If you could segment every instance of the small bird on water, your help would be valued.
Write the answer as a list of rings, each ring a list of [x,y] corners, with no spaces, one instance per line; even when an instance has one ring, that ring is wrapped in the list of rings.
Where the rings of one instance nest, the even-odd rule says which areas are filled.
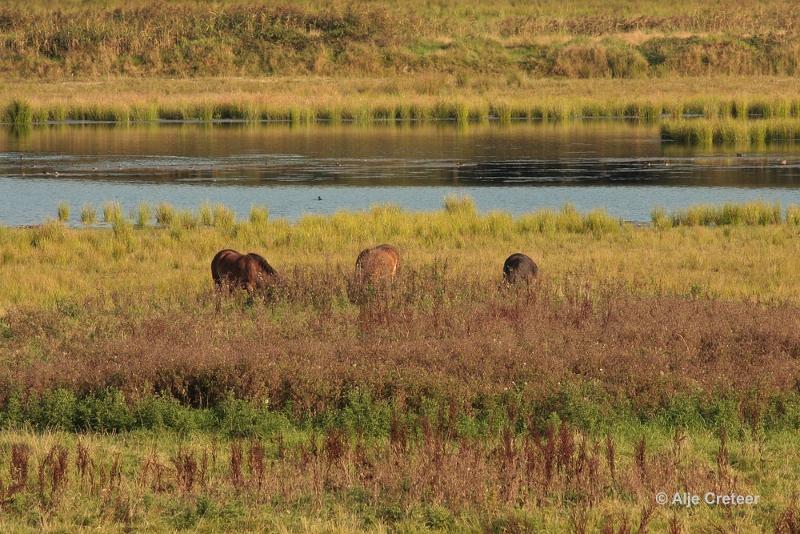
[[[789,162],[785,159],[784,159],[780,161],[780,164],[783,165],[787,165],[788,163]]]
[[[318,201],[321,201],[322,199],[321,195],[320,197],[319,195],[317,198]]]

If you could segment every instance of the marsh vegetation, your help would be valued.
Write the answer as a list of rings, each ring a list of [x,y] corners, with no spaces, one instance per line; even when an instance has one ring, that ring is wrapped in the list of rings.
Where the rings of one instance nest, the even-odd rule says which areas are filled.
[[[412,214],[390,207],[285,222],[256,206],[248,217],[213,204],[188,212],[162,204],[140,223],[109,207],[109,228],[70,228],[55,220],[34,228],[0,229],[3,316],[0,325],[0,424],[3,428],[0,460],[10,466],[2,480],[5,524],[171,529],[188,528],[285,529],[502,530],[600,528],[611,524],[686,531],[701,525],[729,528],[787,528],[795,512],[789,496],[798,478],[790,459],[800,422],[797,357],[800,346],[797,211],[767,204],[701,208],[665,215],[673,224],[636,229],[601,213],[581,214],[570,208],[513,218],[501,213],[480,215],[469,199],[450,198],[441,212]],[[281,288],[268,296],[215,293],[208,265],[221,244],[264,253],[283,276]],[[361,245],[384,240],[398,244],[404,263],[392,285],[356,304],[348,299],[348,284]],[[741,511],[709,508],[693,513],[652,506],[654,491],[672,488],[758,493],[770,505]],[[502,289],[502,261],[510,250],[527,250],[541,265],[535,285]]]
[[[797,438],[800,431],[800,207],[763,202],[654,209],[649,226],[626,223],[602,210],[580,212],[571,205],[513,216],[503,211],[480,212],[471,198],[447,197],[440,211],[408,212],[392,204],[286,220],[260,205],[239,213],[220,203],[194,206],[99,200],[85,193],[53,206],[51,219],[26,227],[0,227],[0,531],[82,530],[344,532],[626,532],[799,531]],[[287,122],[298,136],[311,136],[309,124],[453,121],[461,132],[487,122],[565,123],[607,118],[635,120],[649,128],[659,153],[609,169],[638,176],[673,164],[656,138],[682,145],[756,147],[800,138],[799,11],[788,0],[746,0],[733,9],[725,3],[603,2],[325,2],[310,0],[266,5],[249,1],[189,2],[11,0],[0,7],[0,120],[11,127],[7,172],[31,183],[69,182],[64,159],[25,163],[26,138],[46,153],[37,123],[102,120],[120,127],[135,122],[177,121],[209,123],[217,121]],[[210,260],[223,247],[262,254],[281,276],[269,291],[216,291]],[[357,300],[350,297],[358,251],[381,243],[395,244],[402,260],[386,284],[367,285]],[[656,507],[656,491],[760,495],[753,507]],[[503,283],[503,260],[515,251],[529,254],[539,268],[535,282],[510,286]],[[747,183],[793,179],[786,159],[771,146]],[[122,161],[77,160],[72,171],[124,178]],[[228,172],[263,180],[266,156]],[[442,166],[453,183],[466,176],[460,159]],[[198,174],[195,160],[173,171],[184,178]],[[538,137],[575,135],[569,124]],[[125,149],[138,154],[144,128]]]

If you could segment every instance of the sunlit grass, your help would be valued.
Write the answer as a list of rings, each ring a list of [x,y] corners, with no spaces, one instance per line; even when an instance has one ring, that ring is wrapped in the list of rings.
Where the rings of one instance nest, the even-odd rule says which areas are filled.
[[[797,206],[791,206],[784,212],[779,203],[772,204],[760,201],[741,204],[701,205],[675,211],[669,215],[662,209],[655,209],[652,214],[652,223],[659,228],[664,228],[672,226],[726,226],[735,225],[760,226],[785,224],[790,225],[796,224]]]
[[[539,263],[544,276],[558,279],[578,270],[590,280],[618,280],[636,286],[640,292],[686,294],[700,286],[710,295],[761,300],[800,300],[800,273],[793,267],[799,246],[795,236],[798,225],[797,207],[782,208],[768,203],[696,207],[672,213],[655,211],[653,227],[635,228],[599,210],[582,214],[569,205],[559,210],[543,210],[515,217],[503,212],[479,213],[471,199],[449,199],[442,211],[425,213],[406,212],[395,206],[379,206],[363,212],[340,212],[329,216],[307,215],[294,222],[272,217],[257,207],[242,219],[223,206],[202,207],[197,211],[179,210],[163,202],[155,208],[156,226],[141,225],[138,215],[131,222],[123,218],[118,204],[104,205],[104,220],[116,224],[115,230],[43,226],[36,228],[5,228],[0,237],[6,260],[0,263],[0,274],[7,283],[0,288],[0,309],[24,302],[52,303],[62,295],[88,295],[101,288],[133,290],[168,295],[209,285],[208,265],[216,250],[227,248],[263,253],[280,272],[297,266],[338,265],[348,272],[361,248],[387,241],[399,247],[405,264],[420,266],[442,260],[457,272],[472,272],[488,278],[499,276],[503,260],[513,252],[526,252]],[[80,220],[91,225],[86,206]]]
[[[665,120],[664,137],[697,142],[771,140],[796,137],[796,122],[800,116],[800,100],[789,78],[710,78],[703,83],[709,90],[700,93],[696,85],[669,78],[657,80],[658,92],[648,80],[569,80],[527,79],[510,91],[504,82],[491,79],[471,87],[459,87],[456,77],[436,74],[434,88],[427,88],[421,79],[358,79],[309,77],[291,80],[271,79],[205,79],[191,83],[180,80],[151,80],[105,81],[87,86],[76,82],[56,84],[21,82],[8,83],[0,91],[0,107],[4,107],[7,122],[19,104],[32,111],[25,120],[26,125],[55,120],[94,120],[122,123],[159,120],[192,120],[278,121],[301,125],[319,122],[333,124],[446,120],[462,124],[489,122],[532,121],[562,122],[604,118],[627,119],[657,124]],[[703,120],[685,120],[697,116]]]
[[[663,140],[696,145],[710,145],[757,146],[774,142],[797,142],[800,138],[800,119],[774,119],[754,120],[745,122],[731,119],[723,120],[703,120],[697,119],[681,121],[667,122],[661,125],[661,136]]]

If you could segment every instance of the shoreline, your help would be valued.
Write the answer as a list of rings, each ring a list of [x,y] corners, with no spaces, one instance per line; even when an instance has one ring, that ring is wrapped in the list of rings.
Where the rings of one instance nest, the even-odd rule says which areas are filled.
[[[220,121],[310,123],[353,123],[429,121],[444,120],[462,123],[529,120],[560,122],[594,119],[612,120],[631,119],[656,123],[686,119],[702,118],[722,121],[781,120],[800,119],[800,92],[793,77],[735,77],[664,78],[641,80],[615,80],[531,79],[517,86],[488,79],[474,86],[460,86],[453,76],[440,75],[431,77],[383,78],[336,78],[304,77],[167,79],[161,78],[122,78],[93,81],[57,81],[41,83],[17,80],[0,83],[0,121],[22,126],[48,122],[86,121],[109,123],[164,121],[216,122]]]

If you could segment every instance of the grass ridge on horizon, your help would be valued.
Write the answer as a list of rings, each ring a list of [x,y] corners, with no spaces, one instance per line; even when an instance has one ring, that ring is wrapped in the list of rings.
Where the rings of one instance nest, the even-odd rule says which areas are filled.
[[[796,75],[800,51],[799,18],[788,0],[746,1],[730,11],[724,3],[710,4],[686,0],[677,13],[652,0],[630,3],[573,2],[566,6],[550,1],[532,6],[526,3],[476,1],[463,6],[454,1],[432,2],[414,1],[407,10],[388,2],[335,2],[305,1],[268,5],[251,2],[231,1],[209,4],[193,2],[68,2],[56,8],[46,1],[9,2],[0,11],[0,73],[27,78],[130,76],[166,76],[189,77],[201,75],[253,76],[276,75],[393,75],[424,72],[446,72],[468,77],[475,74],[571,78],[730,75]]]

